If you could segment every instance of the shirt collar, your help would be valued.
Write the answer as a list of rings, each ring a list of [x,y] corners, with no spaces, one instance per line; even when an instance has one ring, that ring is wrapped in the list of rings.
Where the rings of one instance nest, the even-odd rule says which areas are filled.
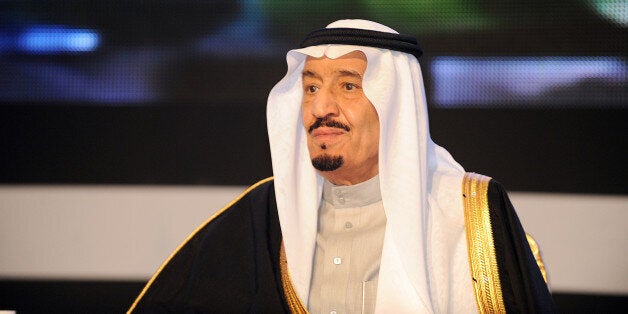
[[[330,182],[325,180],[323,187],[323,199],[337,208],[342,208],[359,207],[369,205],[382,200],[380,189],[379,178],[378,174],[376,176],[366,181],[353,185],[337,186]]]

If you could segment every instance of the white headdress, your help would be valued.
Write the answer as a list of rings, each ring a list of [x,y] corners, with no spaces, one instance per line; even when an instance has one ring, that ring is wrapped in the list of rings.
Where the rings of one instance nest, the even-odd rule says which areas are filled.
[[[305,131],[301,123],[302,71],[307,56],[336,58],[355,50],[361,50],[367,57],[367,67],[363,80],[363,90],[377,111],[380,120],[379,173],[382,198],[387,220],[380,270],[376,306],[377,311],[424,312],[462,310],[469,309],[450,305],[452,298],[469,299],[474,307],[473,291],[470,282],[452,282],[459,274],[470,280],[464,233],[461,187],[464,170],[453,159],[447,151],[433,143],[430,137],[423,79],[418,61],[412,54],[386,49],[354,45],[324,44],[289,51],[287,55],[288,73],[272,90],[268,99],[267,120],[278,210],[290,275],[297,292],[306,305],[308,299],[316,239],[318,210],[321,199],[323,180],[312,167],[308,151]],[[392,29],[374,22],[361,20],[342,20],[330,24],[326,28],[350,28],[395,33]]]

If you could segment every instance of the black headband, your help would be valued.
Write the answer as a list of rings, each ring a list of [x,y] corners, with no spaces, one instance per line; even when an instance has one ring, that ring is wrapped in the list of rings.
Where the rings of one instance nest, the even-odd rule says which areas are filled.
[[[419,59],[423,52],[414,36],[399,34],[369,30],[348,28],[326,28],[311,32],[301,43],[301,48],[325,44],[340,44],[366,46],[389,49],[411,54]]]

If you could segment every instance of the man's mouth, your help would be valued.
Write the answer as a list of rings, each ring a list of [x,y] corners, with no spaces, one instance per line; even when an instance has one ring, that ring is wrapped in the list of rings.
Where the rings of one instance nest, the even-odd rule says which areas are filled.
[[[332,145],[338,141],[342,135],[350,131],[350,127],[342,123],[335,121],[327,119],[318,119],[309,127],[308,132],[312,138],[313,142],[318,146],[323,149],[327,149],[328,145]]]
[[[345,131],[340,129],[335,128],[321,127],[310,133],[314,142],[321,146],[321,148],[326,149],[328,145],[335,143],[344,133],[345,135]]]

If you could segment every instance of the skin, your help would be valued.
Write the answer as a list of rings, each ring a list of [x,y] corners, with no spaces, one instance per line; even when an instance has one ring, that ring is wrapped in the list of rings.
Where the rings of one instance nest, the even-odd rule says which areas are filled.
[[[323,57],[319,58],[307,57],[304,67],[303,74],[302,122],[307,134],[307,143],[311,159],[323,156],[341,156],[344,162],[338,169],[331,171],[325,171],[317,170],[320,175],[336,185],[353,185],[367,180],[378,174],[379,124],[379,119],[375,108],[365,95],[362,88],[362,79],[367,66],[366,56],[360,51],[354,51],[334,59]],[[334,122],[338,126],[322,126],[311,129],[318,119]]]

